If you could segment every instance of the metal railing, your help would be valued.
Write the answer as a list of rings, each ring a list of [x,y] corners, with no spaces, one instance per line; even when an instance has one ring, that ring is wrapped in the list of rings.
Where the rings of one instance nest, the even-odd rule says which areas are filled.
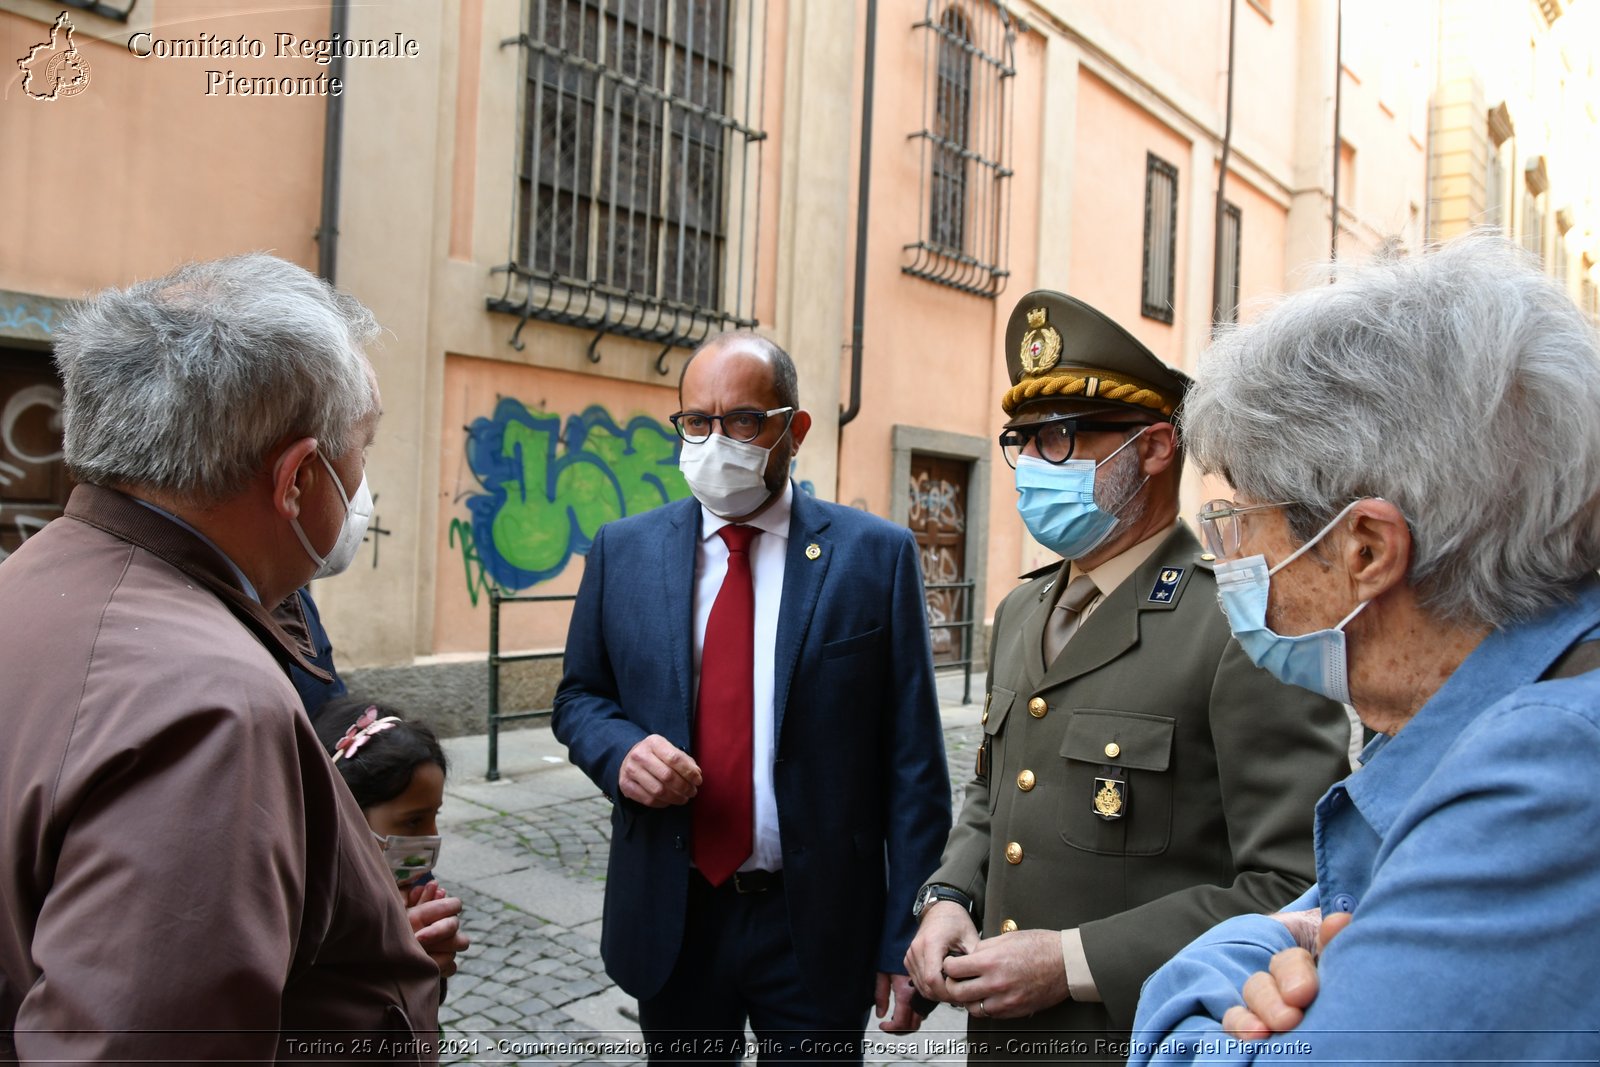
[[[972,604],[974,597],[975,581],[970,579],[966,581],[925,584],[924,589],[930,593],[951,590],[960,591],[958,601],[962,606],[958,620],[936,623],[930,621],[929,630],[956,630],[960,635],[962,659],[936,664],[935,671],[958,667],[964,670],[963,704],[971,703],[971,681],[973,661],[972,650],[975,621],[973,615]]]
[[[560,659],[564,651],[500,654],[500,607],[507,603],[575,602],[576,595],[509,595],[501,593],[498,587],[491,586],[489,592],[490,621],[488,661],[488,756],[486,779],[490,781],[498,780],[498,736],[501,723],[549,717],[554,709],[545,708],[507,714],[500,713],[500,668],[505,663]]]

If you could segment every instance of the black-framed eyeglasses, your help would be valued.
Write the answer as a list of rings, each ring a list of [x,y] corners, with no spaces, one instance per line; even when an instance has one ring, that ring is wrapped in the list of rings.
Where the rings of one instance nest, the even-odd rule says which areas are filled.
[[[1236,555],[1241,548],[1242,534],[1239,516],[1253,512],[1293,506],[1297,503],[1290,501],[1259,504],[1240,507],[1234,501],[1227,499],[1215,499],[1205,503],[1196,516],[1206,551],[1219,559],[1226,560]]]
[[[1018,458],[1031,442],[1037,442],[1038,456],[1051,464],[1060,465],[1072,457],[1075,447],[1076,435],[1081,432],[1121,432],[1142,428],[1148,424],[1140,422],[1115,422],[1068,418],[1009,428],[1000,434],[998,440],[1003,455],[1010,467],[1015,468]]]
[[[733,441],[750,442],[760,435],[768,418],[782,414],[792,417],[794,406],[785,406],[764,411],[756,410],[733,410],[719,416],[695,411],[681,411],[669,417],[677,433],[686,443],[699,444],[707,441],[718,424],[723,434]]]

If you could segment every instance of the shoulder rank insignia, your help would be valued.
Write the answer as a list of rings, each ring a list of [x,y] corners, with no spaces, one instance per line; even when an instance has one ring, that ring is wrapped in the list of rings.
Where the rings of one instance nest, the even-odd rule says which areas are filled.
[[[1045,307],[1031,308],[1027,314],[1029,329],[1023,336],[1020,343],[1019,357],[1022,369],[1026,374],[1037,374],[1048,370],[1056,365],[1060,357],[1062,342],[1060,332],[1048,324],[1048,311]]]
[[[1124,814],[1127,798],[1127,782],[1121,779],[1098,776],[1095,780],[1095,791],[1093,797],[1093,809],[1096,815],[1108,821],[1120,819]]]
[[[1172,603],[1174,595],[1184,573],[1185,569],[1180,567],[1166,567],[1159,572],[1157,579],[1148,596],[1148,602],[1166,604]]]

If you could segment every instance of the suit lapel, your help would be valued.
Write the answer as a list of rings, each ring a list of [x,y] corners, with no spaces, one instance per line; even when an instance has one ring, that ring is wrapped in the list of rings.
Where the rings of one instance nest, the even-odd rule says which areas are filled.
[[[810,626],[834,549],[823,533],[831,523],[827,514],[808,494],[796,487],[794,491],[774,654],[775,737],[780,745],[788,697],[800,653]],[[813,543],[819,551],[814,560],[807,551]]]
[[[663,549],[664,559],[657,573],[663,585],[661,599],[663,618],[670,621],[669,651],[683,711],[684,737],[673,742],[687,744],[691,736],[692,712],[694,704],[693,679],[694,591],[701,512],[700,504],[691,498],[684,506],[675,508],[670,516],[671,526]]]

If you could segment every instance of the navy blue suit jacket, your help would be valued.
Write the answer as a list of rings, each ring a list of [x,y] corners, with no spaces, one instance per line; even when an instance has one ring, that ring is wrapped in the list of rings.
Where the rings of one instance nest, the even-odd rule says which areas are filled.
[[[777,745],[774,772],[789,922],[801,972],[819,1005],[853,1012],[870,1003],[876,971],[900,972],[915,927],[909,912],[916,892],[937,863],[953,818],[917,552],[909,531],[859,511],[794,493],[774,660]],[[695,681],[692,664],[694,567],[701,508],[692,498],[603,526],[593,541],[575,606],[551,725],[573,760],[615,802],[602,940],[607,972],[628,994],[649,999],[664,986],[682,946],[690,870],[691,807],[647,808],[623,797],[618,788],[619,768],[632,745],[654,732],[690,754]]]

